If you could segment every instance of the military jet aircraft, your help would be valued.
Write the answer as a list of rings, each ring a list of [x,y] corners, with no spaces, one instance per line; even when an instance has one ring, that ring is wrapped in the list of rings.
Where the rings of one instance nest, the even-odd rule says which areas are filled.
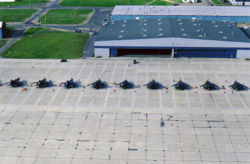
[[[242,84],[237,81],[234,81],[234,83],[228,87],[232,88],[232,89],[237,91],[248,90],[248,87]]]
[[[118,87],[125,89],[129,89],[134,88],[134,84],[126,80],[122,81],[121,83],[115,84],[120,86]]]
[[[53,86],[53,82],[51,81],[47,81],[45,77],[43,80],[39,80],[38,82],[31,83],[33,84],[37,84],[35,85],[39,88],[44,88],[48,87]]]
[[[91,84],[92,88],[98,89],[102,89],[107,87],[107,84],[99,79],[98,80],[92,83],[87,85],[88,86],[90,86]]]
[[[68,62],[68,60],[66,59],[61,59],[60,62]]]
[[[16,78],[18,79],[10,80],[10,82],[6,83],[12,87],[21,87],[25,85],[26,81],[21,81],[20,78]]]
[[[69,80],[65,82],[63,82],[59,85],[63,86],[68,89],[72,88],[76,88],[79,87],[80,83],[79,85],[80,82],[75,81],[72,79]]]
[[[135,58],[133,61],[133,64],[138,64],[139,62],[139,60],[138,62]]]
[[[180,80],[177,82],[177,83],[172,85],[173,88],[173,86],[178,90],[187,90],[192,88],[190,85]]]
[[[217,85],[207,80],[204,84],[199,87],[202,87],[207,90],[217,90],[221,88]]]
[[[153,90],[157,89],[161,89],[164,87],[162,85],[154,80],[151,81],[147,84],[144,85],[145,87],[146,85],[148,89],[152,89]]]

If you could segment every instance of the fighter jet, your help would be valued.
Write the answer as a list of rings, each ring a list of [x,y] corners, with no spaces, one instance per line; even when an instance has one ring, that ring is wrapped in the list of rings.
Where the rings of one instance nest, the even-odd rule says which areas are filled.
[[[68,62],[68,60],[66,59],[61,59],[60,62]]]
[[[125,89],[129,89],[134,88],[134,84],[126,80],[122,81],[121,83],[115,84],[120,86],[118,87]]]
[[[177,83],[172,85],[173,88],[173,86],[178,90],[187,90],[193,88],[188,84],[186,83],[181,81],[180,79]]]
[[[239,81],[234,81],[234,83],[228,87],[231,87],[232,89],[237,91],[248,90],[248,87],[238,82]]]
[[[37,84],[35,85],[39,88],[44,88],[48,87],[53,86],[53,82],[51,81],[47,81],[45,77],[43,80],[39,80],[38,82],[31,83],[33,84]]]
[[[162,85],[154,80],[151,81],[147,84],[143,85],[146,86],[147,86],[148,89],[156,90],[157,89],[161,89],[164,87]]]
[[[204,84],[199,87],[202,87],[207,90],[217,90],[221,88],[217,85],[207,80]]]
[[[92,83],[87,85],[88,86],[90,86],[91,84],[92,88],[98,89],[102,89],[107,87],[106,83],[102,81],[99,79],[98,80]]]
[[[18,79],[10,80],[11,81],[6,84],[8,84],[12,87],[21,87],[25,85],[26,81],[20,81],[20,78],[16,78]]]
[[[65,82],[63,82],[59,85],[61,85],[68,89],[72,88],[76,88],[79,87],[79,83],[81,82],[77,82],[72,79],[69,80]]]

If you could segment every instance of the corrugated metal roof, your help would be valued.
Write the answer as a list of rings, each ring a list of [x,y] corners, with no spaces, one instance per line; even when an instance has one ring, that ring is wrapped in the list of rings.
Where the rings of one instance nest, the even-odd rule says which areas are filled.
[[[114,11],[113,9],[112,15],[184,15],[193,16],[197,15],[202,16],[250,16],[250,6],[128,6],[125,5],[121,6],[115,6]]]
[[[171,37],[182,38],[200,39],[211,40],[233,41],[238,42],[250,42],[250,39],[237,27],[232,23],[216,21],[206,21],[194,19],[166,18],[162,18],[160,19],[152,19],[136,20],[114,21],[109,22],[101,29],[96,37],[96,40],[113,40],[136,39],[161,38]]]

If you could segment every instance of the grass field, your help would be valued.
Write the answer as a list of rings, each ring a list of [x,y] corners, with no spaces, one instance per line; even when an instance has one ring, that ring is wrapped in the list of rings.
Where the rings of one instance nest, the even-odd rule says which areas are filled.
[[[4,46],[7,42],[7,39],[0,39],[0,48]]]
[[[44,15],[40,18],[39,22],[40,22],[43,24],[77,24],[81,23],[87,19],[88,14],[90,14],[93,10],[88,9],[84,10],[69,10],[65,9],[67,10],[50,10]]]
[[[16,9],[14,10],[0,10],[0,20],[6,22],[21,22],[28,18],[29,17],[36,12],[38,11],[35,9],[25,9],[19,10],[21,9]]]
[[[219,0],[212,0],[213,3],[217,5],[222,5],[222,2]]]
[[[83,54],[83,48],[89,37],[88,34],[77,33],[73,33],[57,31],[44,28],[30,28],[24,35],[22,39],[18,41],[9,49],[1,56],[8,58],[33,58],[46,59],[44,58],[54,59],[69,58],[67,59],[76,58],[80,58]]]
[[[18,0],[15,2],[2,2],[1,1],[0,6],[4,7],[9,6],[20,6],[33,4],[38,3],[44,3],[50,1],[48,0]]]
[[[173,3],[168,2],[161,0],[157,0],[152,3],[149,4],[151,5],[173,5]]]
[[[212,0],[213,3],[217,6],[232,6],[232,4],[228,2],[224,3],[223,4],[223,0]]]
[[[65,6],[94,6],[98,7],[107,6],[124,5],[143,5],[148,3],[154,0],[63,0],[60,4],[60,5]]]

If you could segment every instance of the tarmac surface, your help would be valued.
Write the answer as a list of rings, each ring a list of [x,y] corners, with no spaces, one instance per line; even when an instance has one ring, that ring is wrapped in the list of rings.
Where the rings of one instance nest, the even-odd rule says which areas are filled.
[[[106,89],[96,90],[90,87],[82,87],[74,89],[67,89],[57,86],[40,90],[34,86],[25,86],[29,90],[25,91],[20,88],[12,88],[5,85],[0,88],[0,158],[1,164],[10,164],[14,163],[27,164],[64,164],[154,164],[191,163],[222,163],[226,164],[239,163],[250,163],[250,91],[234,92],[228,87],[236,80],[250,86],[250,62],[245,60],[229,59],[154,59],[148,58],[140,59],[137,65],[132,64],[132,58],[100,59],[71,60],[66,63],[61,63],[57,60],[26,60],[0,59],[0,80],[4,83],[12,79],[19,77],[31,83],[45,77],[57,84],[71,78],[80,79],[84,86],[100,78],[108,83],[110,87]],[[220,86],[224,85],[226,89],[217,91],[206,91],[199,87],[208,79]],[[188,83],[195,88],[187,91],[178,91],[170,86],[180,79]],[[120,82],[125,79],[133,82],[139,88],[125,90],[116,87],[111,83]],[[142,85],[153,79],[160,82],[167,88],[154,91],[148,89]]]

